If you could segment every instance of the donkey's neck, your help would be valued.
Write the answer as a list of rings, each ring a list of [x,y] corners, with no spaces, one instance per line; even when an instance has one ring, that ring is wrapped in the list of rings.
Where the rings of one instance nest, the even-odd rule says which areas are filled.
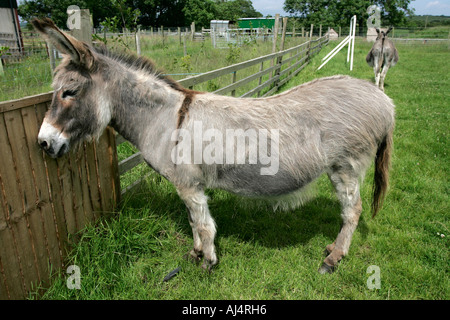
[[[163,80],[151,74],[146,73],[142,71],[124,68],[119,66],[117,69],[118,74],[116,79],[111,87],[112,116],[111,123],[112,127],[126,139],[142,150],[158,142],[151,140],[159,139],[158,135],[167,135],[166,131],[171,132],[176,129],[177,115],[178,110],[181,106],[184,97],[183,93],[176,90]]]

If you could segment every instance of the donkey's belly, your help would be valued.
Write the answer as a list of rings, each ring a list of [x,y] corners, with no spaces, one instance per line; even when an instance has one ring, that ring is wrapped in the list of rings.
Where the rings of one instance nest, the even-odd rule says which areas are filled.
[[[208,187],[220,188],[231,192],[237,194],[250,197],[273,196],[278,196],[288,194],[300,189],[310,183],[315,177],[298,178],[293,176],[287,171],[280,169],[274,174],[268,175],[262,175],[259,166],[253,166],[248,165],[240,167],[222,168],[218,170],[217,180]]]

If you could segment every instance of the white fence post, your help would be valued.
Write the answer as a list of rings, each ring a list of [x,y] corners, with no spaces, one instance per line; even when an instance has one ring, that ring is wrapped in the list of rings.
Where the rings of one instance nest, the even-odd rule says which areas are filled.
[[[318,68],[317,70],[319,70],[335,56],[344,46],[348,44],[347,63],[350,59],[350,71],[352,71],[353,67],[354,47],[356,27],[356,15],[355,15],[351,18],[350,27],[350,34],[336,47],[321,60],[325,60]]]
[[[356,30],[356,16],[355,14],[352,18],[353,22],[352,39],[351,57],[350,64],[350,71],[354,70],[353,69],[354,51],[355,40]],[[349,46],[350,48],[350,45]]]

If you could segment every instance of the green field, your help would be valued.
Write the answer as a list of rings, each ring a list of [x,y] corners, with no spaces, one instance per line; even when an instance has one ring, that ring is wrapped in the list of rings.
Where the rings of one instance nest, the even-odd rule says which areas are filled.
[[[398,45],[400,63],[387,73],[385,89],[396,105],[396,125],[390,190],[383,207],[375,219],[371,219],[370,206],[371,182],[372,171],[368,172],[362,192],[363,212],[348,255],[341,262],[336,272],[330,275],[320,275],[317,271],[323,260],[323,251],[326,245],[334,241],[341,224],[339,203],[326,177],[319,179],[317,197],[299,209],[288,212],[273,212],[269,209],[223,191],[209,190],[211,212],[218,226],[216,242],[220,263],[211,274],[205,272],[198,266],[182,258],[192,247],[193,243],[186,209],[172,185],[155,173],[151,175],[145,188],[139,193],[125,200],[117,212],[82,231],[79,243],[73,245],[66,265],[78,265],[81,272],[81,289],[69,290],[66,285],[68,275],[64,272],[55,276],[54,284],[43,294],[43,299],[324,299],[450,299],[449,258],[449,178],[450,174],[448,149],[450,85],[449,70],[449,46],[445,45]],[[354,69],[351,73],[345,61],[346,51],[341,52],[319,72],[314,71],[321,63],[321,58],[338,43],[332,43],[324,48],[300,74],[285,86],[282,91],[315,78],[337,74],[347,74],[373,82],[373,73],[364,60],[371,46],[359,39],[356,44]],[[367,285],[370,274],[366,272],[370,266],[379,266],[382,288],[370,290]],[[164,276],[177,267],[182,269],[170,282],[163,282]]]

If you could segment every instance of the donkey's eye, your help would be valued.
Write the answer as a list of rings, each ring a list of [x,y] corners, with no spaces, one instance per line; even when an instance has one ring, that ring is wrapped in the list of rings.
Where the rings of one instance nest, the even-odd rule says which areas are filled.
[[[62,95],[62,97],[63,99],[68,97],[72,97],[76,95],[77,94],[77,90],[65,90]]]

